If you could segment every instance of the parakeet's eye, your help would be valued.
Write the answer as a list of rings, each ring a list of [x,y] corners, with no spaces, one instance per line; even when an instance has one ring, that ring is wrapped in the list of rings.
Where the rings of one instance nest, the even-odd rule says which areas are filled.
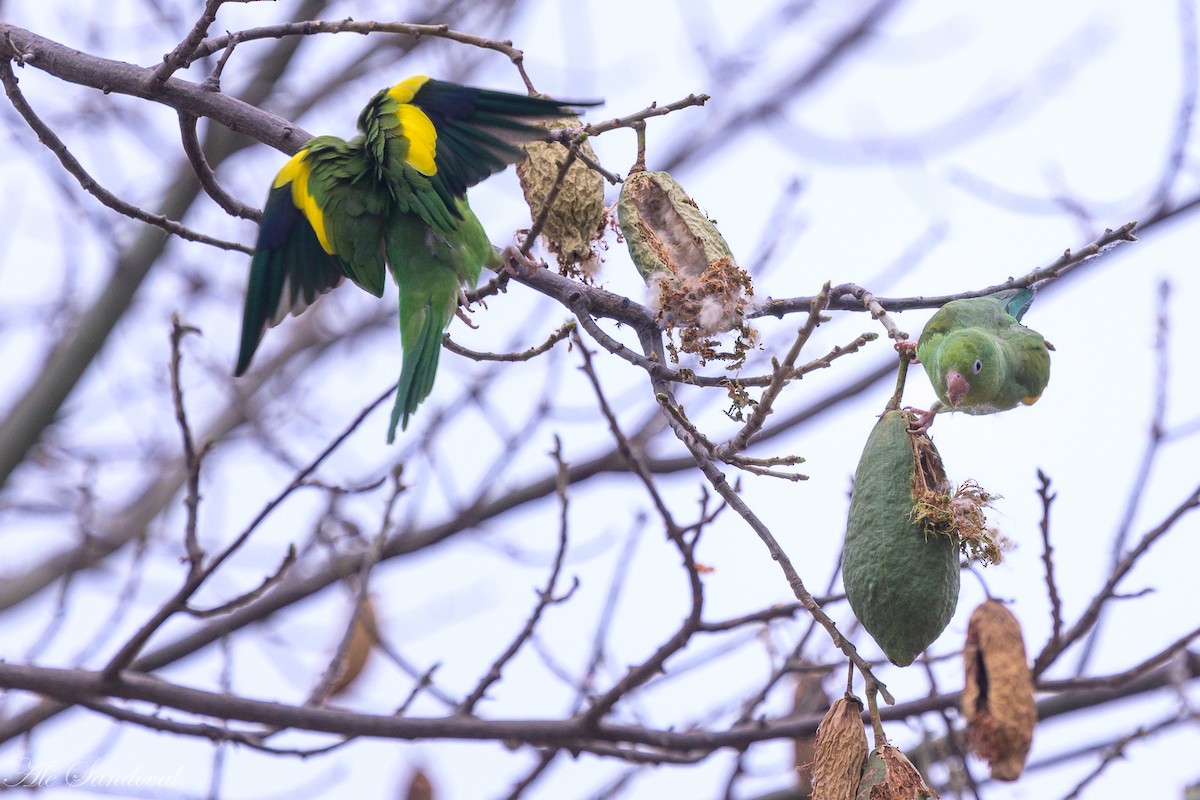
[[[981,359],[976,359],[973,365],[973,370],[974,374],[979,374],[983,367],[983,363]]]

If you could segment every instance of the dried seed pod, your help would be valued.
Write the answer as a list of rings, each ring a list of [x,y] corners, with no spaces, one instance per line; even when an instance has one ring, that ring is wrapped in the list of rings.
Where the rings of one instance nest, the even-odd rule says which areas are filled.
[[[990,764],[992,778],[1013,782],[1021,775],[1030,748],[1037,715],[1032,676],[1029,669],[1019,621],[1002,603],[989,599],[975,609],[971,616],[963,653],[965,676],[962,704],[967,723],[967,738],[970,749]]]
[[[922,507],[942,508],[950,503],[950,490],[939,454],[926,433],[909,431],[910,415],[890,410],[881,417],[870,434],[856,471],[844,545],[843,582],[853,612],[892,662],[906,667],[941,634],[953,615],[959,594],[959,541],[955,516],[935,517],[918,513]]]
[[[568,168],[553,205],[545,221],[541,235],[558,260],[560,273],[594,276],[601,263],[601,257],[593,243],[603,237],[607,219],[604,201],[604,177],[577,158]],[[516,171],[534,221],[541,215],[569,150],[559,142],[542,142],[525,143],[527,158],[517,164]],[[536,122],[547,129],[576,128],[583,126],[577,115]],[[584,140],[579,146],[581,151],[595,162],[596,154],[588,141]]]
[[[858,791],[857,800],[926,800],[939,797],[924,781],[919,772],[900,750],[888,743],[878,749],[870,752]]]
[[[867,757],[868,747],[862,719],[863,704],[855,697],[847,694],[834,703],[818,726],[812,777],[812,800],[855,800]]]
[[[714,223],[701,211],[696,203],[667,172],[632,171],[623,184],[617,207],[618,220],[633,262],[648,285],[649,303],[656,310],[665,329],[680,328],[681,349],[706,359],[721,359],[740,363],[753,345],[756,333],[745,321],[746,298],[754,293],[749,274],[738,267],[728,246]],[[713,336],[735,330],[740,334],[731,353],[717,353]]]
[[[793,696],[792,715],[799,717],[808,716],[827,711],[831,705],[829,697],[822,684],[824,673],[820,671],[806,670],[799,673]],[[803,798],[812,795],[813,773],[815,758],[815,734],[796,737],[794,741],[794,764],[797,775],[797,788]],[[810,663],[805,660],[804,666],[812,667]]]

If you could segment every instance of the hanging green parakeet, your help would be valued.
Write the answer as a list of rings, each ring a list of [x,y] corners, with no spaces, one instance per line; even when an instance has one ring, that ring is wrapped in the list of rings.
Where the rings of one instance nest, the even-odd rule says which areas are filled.
[[[333,136],[318,136],[309,141],[277,174],[267,198],[252,259],[243,318],[242,335],[235,376],[244,374],[267,327],[277,325],[288,313],[299,314],[324,293],[336,287],[346,276],[377,297],[383,293],[386,266],[381,243],[391,204],[386,188],[373,180],[361,137],[348,142]]]
[[[252,267],[237,375],[244,371],[265,327],[279,321],[289,310],[296,314],[347,276],[377,297],[382,293],[385,258],[399,289],[402,366],[388,437],[389,442],[433,388],[443,332],[455,314],[463,289],[475,286],[483,267],[500,269],[505,259],[491,244],[466,199],[466,189],[524,157],[518,145],[547,135],[529,121],[571,113],[571,107],[597,103],[564,101],[461,86],[416,75],[374,95],[357,120],[362,134],[344,145],[337,158],[318,156],[332,137],[319,137],[286,165],[275,180],[264,214]]]
[[[937,412],[943,410],[961,411],[971,414],[988,414],[1010,409],[1020,404],[1032,404],[1042,395],[1049,378],[1051,345],[1038,333],[1019,322],[1032,301],[1034,293],[1032,287],[1005,291],[984,297],[950,301],[936,312],[925,326],[915,348],[917,359],[923,364],[939,399],[930,410],[920,414],[916,427],[927,429]]]

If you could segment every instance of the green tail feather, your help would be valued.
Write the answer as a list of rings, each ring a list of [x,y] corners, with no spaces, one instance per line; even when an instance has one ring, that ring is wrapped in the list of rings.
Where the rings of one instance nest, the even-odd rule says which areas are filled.
[[[420,329],[416,333],[416,340],[412,342],[402,341],[403,353],[403,362],[388,432],[388,444],[394,443],[397,426],[404,430],[410,417],[431,392],[436,377],[443,335],[453,313],[446,314],[433,307],[433,303],[428,303],[423,310]],[[404,318],[402,313],[402,340],[406,338],[404,334]]]
[[[987,296],[1000,302],[1007,313],[1020,321],[1032,303],[1035,295],[1035,289],[1032,286],[1028,287],[1004,290]]]

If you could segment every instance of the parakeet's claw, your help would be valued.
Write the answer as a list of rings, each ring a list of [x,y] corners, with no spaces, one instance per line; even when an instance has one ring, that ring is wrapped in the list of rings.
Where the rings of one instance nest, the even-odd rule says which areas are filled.
[[[932,425],[939,408],[936,404],[928,410],[923,410],[912,407],[907,407],[903,410],[914,414],[916,418],[909,426],[909,431],[913,433],[926,432]]]
[[[465,289],[460,291],[458,299],[459,307],[459,312],[464,308],[469,311],[472,310],[473,306],[477,304],[487,311],[488,307],[485,298],[481,296],[477,297],[473,300],[469,297]]]
[[[477,329],[480,327],[475,323],[473,322],[461,305],[455,308],[455,315],[469,327],[473,329]]]
[[[520,250],[516,245],[508,245],[502,252],[505,271],[515,277],[520,275],[524,271],[535,271],[546,266],[543,262],[538,261]]]
[[[901,340],[896,342],[894,346],[895,350],[903,356],[908,358],[911,363],[920,363],[916,355],[917,343],[910,340]]]

